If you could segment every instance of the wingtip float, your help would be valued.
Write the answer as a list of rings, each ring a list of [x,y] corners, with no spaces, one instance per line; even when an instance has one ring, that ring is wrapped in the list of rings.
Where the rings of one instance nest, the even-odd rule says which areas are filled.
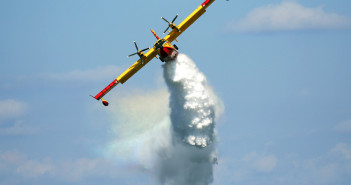
[[[173,61],[178,55],[178,46],[170,44],[180,35],[203,14],[207,11],[205,10],[216,0],[206,0],[194,11],[184,20],[178,25],[173,22],[177,19],[178,15],[177,14],[170,23],[166,18],[162,17],[160,18],[168,23],[168,28],[163,32],[165,33],[171,28],[168,35],[161,39],[151,28],[151,32],[153,33],[157,40],[151,49],[146,48],[140,51],[135,41],[134,42],[137,52],[127,56],[139,55],[139,59],[130,67],[100,92],[95,96],[91,96],[97,100],[102,100],[104,107],[109,105],[108,101],[104,100],[103,97],[119,83],[124,83],[144,66],[155,57],[159,59],[163,62]],[[143,52],[149,50],[146,54]]]

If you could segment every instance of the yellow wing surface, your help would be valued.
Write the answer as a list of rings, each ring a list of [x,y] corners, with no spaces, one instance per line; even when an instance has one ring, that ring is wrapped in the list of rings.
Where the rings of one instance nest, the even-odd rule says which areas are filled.
[[[123,84],[125,82],[132,76],[137,72],[143,67],[157,55],[157,50],[156,52],[155,48],[152,48],[145,54],[143,58],[143,63],[140,58],[138,61],[137,61],[123,73],[118,77],[116,78],[117,80],[118,81]]]
[[[174,29],[163,39],[165,39],[170,42],[172,42],[181,34],[191,25],[203,14],[207,11],[205,10],[216,0],[207,0],[203,3],[194,11],[183,21],[176,27],[181,31],[176,30],[178,29]]]
[[[105,95],[113,88],[119,83],[124,83],[137,72],[143,67],[157,55],[157,50],[156,50],[153,48],[146,53],[147,54],[142,55],[143,61],[140,59],[137,61],[124,72],[120,75],[112,82],[105,88],[99,93],[95,96],[94,97],[95,99],[100,100]]]
[[[94,97],[95,99],[100,100],[104,96],[113,88],[118,84],[120,83],[124,83],[137,72],[156,56],[158,54],[159,54],[158,50],[160,50],[154,47],[147,52],[147,53],[142,55],[143,60],[140,59],[137,61],[130,67],[124,72],[120,75],[112,82],[110,84]],[[183,21],[167,35],[164,39],[171,43],[172,42],[181,34],[203,14],[207,11],[205,10],[216,0],[206,0],[193,12]]]

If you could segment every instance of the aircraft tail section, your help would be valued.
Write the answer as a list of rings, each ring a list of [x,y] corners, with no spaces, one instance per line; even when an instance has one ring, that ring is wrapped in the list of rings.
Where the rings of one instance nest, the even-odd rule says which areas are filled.
[[[153,33],[157,40],[161,39],[157,36],[157,35],[154,30],[151,29],[152,34]]]

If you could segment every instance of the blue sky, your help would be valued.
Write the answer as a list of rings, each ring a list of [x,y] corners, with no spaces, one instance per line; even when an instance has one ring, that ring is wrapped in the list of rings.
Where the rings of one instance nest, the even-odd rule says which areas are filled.
[[[137,59],[125,57],[135,51],[133,40],[141,47],[151,47],[155,40],[149,29],[154,29],[160,36],[167,25],[161,20],[161,16],[171,19],[179,13],[178,23],[191,13],[203,1],[139,1],[44,1],[40,0],[26,1],[0,1],[0,184],[159,184],[149,168],[152,151],[144,143],[151,140],[144,134],[141,141],[131,137],[156,125],[139,123],[140,119],[160,120],[160,116],[151,117],[145,107],[135,107],[139,104],[148,104],[150,110],[165,114],[163,107],[167,105],[161,62],[155,59],[126,83],[116,88],[108,97],[112,106],[106,108],[88,96],[97,93]],[[342,0],[279,1],[274,0],[226,1],[217,0],[199,20],[180,36],[177,44],[181,52],[186,54],[195,61],[226,108],[217,123],[219,161],[215,168],[214,185],[231,184],[349,184],[351,175],[351,72],[351,22],[350,1]],[[121,122],[132,123],[127,126]]]

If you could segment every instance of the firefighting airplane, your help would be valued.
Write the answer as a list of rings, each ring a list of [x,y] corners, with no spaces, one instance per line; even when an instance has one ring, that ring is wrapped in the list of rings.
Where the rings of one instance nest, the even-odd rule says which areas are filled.
[[[134,42],[137,52],[130,55],[128,57],[135,55],[138,55],[140,59],[114,80],[105,88],[95,96],[91,96],[97,100],[102,100],[103,105],[107,106],[110,104],[102,98],[113,88],[120,83],[124,83],[150,61],[155,57],[160,59],[163,62],[167,62],[173,60],[177,57],[178,53],[178,46],[170,44],[180,35],[193,23],[203,14],[207,11],[205,10],[216,0],[206,0],[193,12],[183,21],[177,26],[174,22],[178,16],[177,14],[171,22],[162,17],[161,17],[164,21],[168,23],[168,28],[163,32],[166,33],[170,27],[172,30],[164,38],[160,39],[152,29],[151,31],[157,39],[152,49],[148,48],[140,50],[135,42]],[[143,52],[149,50],[146,54]]]

